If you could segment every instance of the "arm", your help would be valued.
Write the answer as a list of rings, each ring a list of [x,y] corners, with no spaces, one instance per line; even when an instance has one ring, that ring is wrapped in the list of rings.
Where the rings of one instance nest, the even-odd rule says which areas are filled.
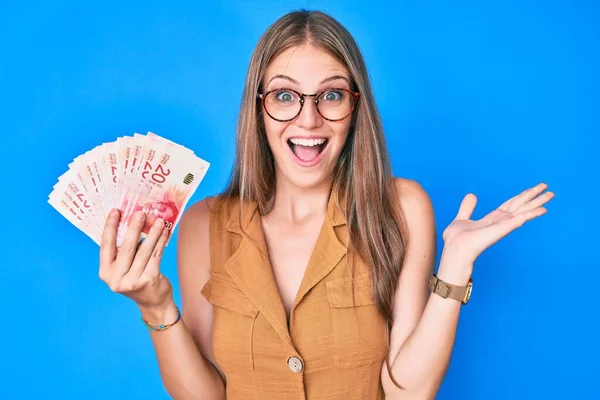
[[[197,306],[189,310],[185,307],[183,319],[165,330],[149,331],[157,355],[161,376],[167,392],[175,399],[224,399],[224,383],[210,361],[209,343],[212,324],[212,308],[200,297],[200,289],[208,279],[209,274],[208,227],[209,213],[203,201],[190,208],[181,219],[179,242],[179,272],[183,303]],[[119,212],[114,209],[107,218],[103,233],[100,254],[100,278],[108,284],[111,290],[129,297],[138,305],[145,320],[154,325],[172,324],[178,317],[172,294],[172,287],[168,279],[161,274],[159,268],[163,250],[168,238],[168,233],[162,220],[156,220],[144,241],[140,244],[139,240],[145,217],[144,213],[138,212],[128,229],[118,253],[116,246],[117,227],[119,222]]]
[[[224,383],[219,372],[213,364],[211,347],[212,315],[212,307],[199,292],[210,277],[210,259],[208,239],[210,212],[204,200],[190,207],[182,217],[179,227],[178,252],[178,272],[182,303],[182,321],[165,331],[150,331],[151,336],[157,356],[162,379],[168,393],[175,399],[225,399]],[[143,317],[151,323],[162,323],[176,320],[177,313],[172,298],[164,307],[149,309],[141,309]]]
[[[430,292],[427,285],[434,269],[436,258],[436,232],[433,208],[429,197],[419,184],[413,181],[397,178],[396,184],[402,210],[408,231],[408,237],[404,261],[394,299],[393,322],[390,338],[390,350],[388,358],[394,379],[404,388],[398,388],[392,381],[384,364],[381,375],[382,383],[387,398],[418,399],[433,399],[444,376],[452,350],[459,312],[459,303],[453,304]]]
[[[426,287],[435,263],[435,226],[431,202],[427,195],[415,182],[399,181],[398,188],[401,198],[401,205],[407,222],[409,240],[396,294],[394,308],[394,320],[390,341],[389,361],[392,375],[401,388],[393,383],[385,365],[382,370],[382,384],[386,393],[390,398],[413,399],[434,399],[447,371],[453,349],[460,311],[462,304],[456,300],[443,298],[430,292]],[[443,233],[444,245],[437,276],[446,282],[465,287],[472,273],[474,261],[484,250],[526,222],[544,214],[546,209],[541,207],[555,195],[551,192],[540,195],[548,186],[541,184],[512,198],[480,220],[474,221],[470,219],[476,204],[476,196],[468,195],[464,198],[456,217]]]

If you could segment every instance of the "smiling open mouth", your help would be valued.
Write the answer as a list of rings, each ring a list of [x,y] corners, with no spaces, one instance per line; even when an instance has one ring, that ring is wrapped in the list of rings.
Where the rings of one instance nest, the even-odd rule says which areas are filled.
[[[307,139],[296,138],[292,138],[287,141],[290,148],[299,160],[306,162],[309,162],[314,160],[318,157],[328,144],[329,140],[325,138]]]

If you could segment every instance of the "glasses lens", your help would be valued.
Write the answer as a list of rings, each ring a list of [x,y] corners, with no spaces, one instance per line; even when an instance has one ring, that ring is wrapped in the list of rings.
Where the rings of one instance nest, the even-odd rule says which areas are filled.
[[[322,116],[327,119],[334,120],[342,119],[349,115],[352,111],[354,106],[354,96],[349,92],[342,89],[332,89],[321,93],[318,99],[318,108]]]
[[[266,96],[264,105],[269,115],[278,120],[288,120],[294,118],[298,113],[301,107],[300,96],[292,91],[283,89],[271,92]]]

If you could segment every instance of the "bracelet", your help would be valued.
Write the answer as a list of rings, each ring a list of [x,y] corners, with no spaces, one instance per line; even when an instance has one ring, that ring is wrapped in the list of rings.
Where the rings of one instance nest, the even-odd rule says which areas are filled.
[[[181,319],[182,315],[178,307],[176,305],[176,307],[178,314],[176,319],[173,323],[169,324],[154,325],[144,320],[143,315],[141,318],[142,321],[145,326],[151,331],[163,331],[169,328],[177,323]]]

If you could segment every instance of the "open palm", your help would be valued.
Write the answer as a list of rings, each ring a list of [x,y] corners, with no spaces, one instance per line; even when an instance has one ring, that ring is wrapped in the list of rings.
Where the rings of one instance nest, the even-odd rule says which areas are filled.
[[[479,220],[470,220],[478,199],[475,195],[469,194],[462,200],[459,210],[454,220],[443,232],[444,249],[452,249],[453,253],[459,252],[465,261],[472,262],[486,249],[528,221],[545,214],[547,209],[542,207],[554,197],[554,193],[550,191],[543,193],[547,188],[546,184],[542,183],[528,189],[506,201],[502,205]]]

